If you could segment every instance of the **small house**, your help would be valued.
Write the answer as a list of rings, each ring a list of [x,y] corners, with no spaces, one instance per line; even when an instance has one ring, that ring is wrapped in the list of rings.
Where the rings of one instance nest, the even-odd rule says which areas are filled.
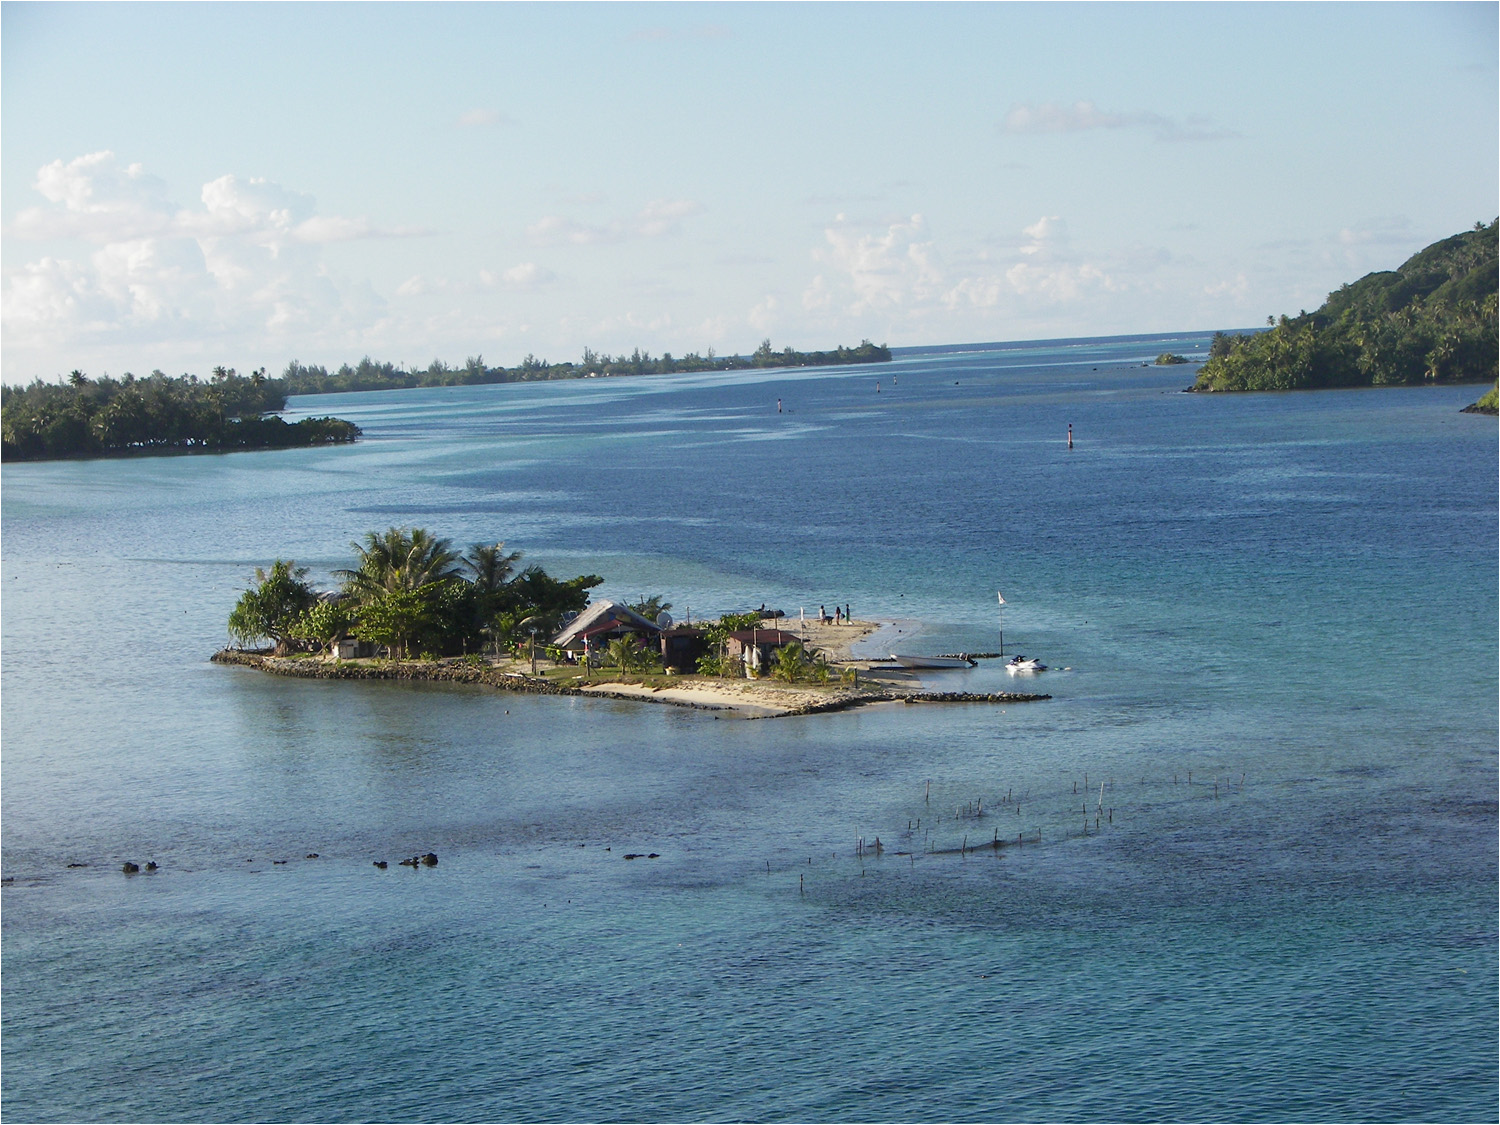
[[[775,629],[751,629],[730,633],[727,640],[726,654],[730,659],[737,658],[743,662],[749,675],[756,675],[772,666],[775,651],[792,643],[801,643],[801,638],[793,633]]]
[[[661,632],[656,624],[622,604],[607,599],[589,604],[551,640],[553,645],[571,652],[596,651],[615,639],[626,636],[653,638]]]
[[[378,646],[372,642],[352,637],[343,637],[331,643],[329,650],[331,656],[335,659],[370,659],[382,654],[384,646]]]
[[[697,669],[699,659],[709,652],[704,630],[689,626],[675,626],[659,633],[660,650],[664,667],[676,669],[683,672],[691,672]]]

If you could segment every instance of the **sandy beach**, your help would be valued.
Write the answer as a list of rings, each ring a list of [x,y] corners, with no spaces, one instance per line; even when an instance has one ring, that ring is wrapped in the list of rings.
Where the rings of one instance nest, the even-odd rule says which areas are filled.
[[[581,693],[674,704],[724,712],[738,718],[759,718],[864,701],[869,693],[839,685],[828,687],[813,687],[783,684],[774,681],[683,677],[682,685],[662,686],[623,682],[594,681],[580,687]]]

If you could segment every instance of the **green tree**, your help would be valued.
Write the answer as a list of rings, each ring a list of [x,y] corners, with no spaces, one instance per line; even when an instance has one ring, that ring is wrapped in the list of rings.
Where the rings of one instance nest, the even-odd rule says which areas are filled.
[[[343,598],[319,599],[299,616],[290,629],[290,635],[298,639],[317,645],[320,651],[326,651],[335,643],[350,634],[355,624],[353,609],[348,600]]]
[[[564,581],[553,578],[538,566],[530,566],[508,584],[515,608],[527,610],[526,615],[535,615],[545,623],[547,631],[555,630],[563,615],[570,612],[580,612],[588,603],[588,590],[602,583],[604,578],[596,575],[586,575]]]
[[[373,643],[386,646],[394,658],[403,659],[414,650],[425,651],[424,643],[440,631],[436,583],[413,590],[396,589],[379,594],[358,608],[355,635]]]
[[[255,584],[242,595],[228,618],[228,632],[240,645],[251,645],[262,639],[273,641],[277,655],[291,651],[290,641],[299,618],[314,604],[316,595],[305,581],[306,568],[297,568],[293,562],[277,559],[268,572],[258,567],[255,573]]]

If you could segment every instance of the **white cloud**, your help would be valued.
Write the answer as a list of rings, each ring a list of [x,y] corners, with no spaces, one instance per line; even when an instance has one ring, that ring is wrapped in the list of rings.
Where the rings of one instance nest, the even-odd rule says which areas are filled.
[[[533,262],[519,263],[501,273],[500,281],[508,288],[520,290],[537,290],[557,280],[555,274]]]
[[[45,165],[38,173],[35,188],[52,206],[21,211],[7,234],[26,240],[83,240],[98,247],[83,258],[51,253],[6,273],[2,314],[9,347],[43,351],[179,338],[203,341],[234,334],[277,335],[293,331],[334,331],[379,313],[379,300],[368,287],[336,285],[321,262],[319,246],[332,242],[423,233],[415,230],[381,230],[365,219],[319,214],[313,197],[264,179],[224,175],[202,186],[199,207],[185,208],[172,203],[165,184],[135,163],[122,168],[113,153],[106,151]]]
[[[1237,302],[1243,302],[1249,291],[1249,282],[1247,276],[1241,271],[1231,280],[1225,280],[1204,285],[1203,292],[1210,297],[1221,298],[1227,297]]]
[[[780,303],[774,295],[766,295],[763,299],[755,304],[748,313],[746,318],[748,323],[759,332],[770,332],[778,322],[778,311]]]
[[[1100,265],[1080,258],[1072,248],[1066,221],[1059,216],[1049,214],[1022,228],[1025,239],[1017,246],[1018,259],[1002,270],[963,278],[944,295],[944,302],[949,308],[972,307],[995,307],[1018,297],[1030,303],[1063,304],[1074,302],[1092,292],[1113,290],[1119,287],[1115,278]]]
[[[647,204],[636,217],[635,232],[644,237],[653,238],[675,233],[679,230],[682,219],[701,213],[703,209],[697,202],[689,200],[656,200]]]
[[[449,291],[450,285],[446,279],[429,279],[419,274],[409,278],[397,287],[396,294],[403,297],[412,297],[426,295],[432,293]]]
[[[856,316],[866,311],[919,304],[934,296],[941,281],[941,273],[935,258],[932,241],[924,238],[927,226],[920,214],[885,224],[883,230],[861,230],[840,214],[824,232],[825,245],[814,251],[814,259],[826,266],[843,292],[838,293],[823,272],[818,275],[803,294],[803,307],[811,309],[843,304],[849,313]]]
[[[527,236],[533,244],[541,247],[561,245],[598,245],[619,242],[622,236],[618,229],[584,223],[559,215],[548,215],[534,222],[527,228]]]
[[[1014,135],[1059,133],[1136,128],[1148,129],[1161,141],[1201,141],[1225,139],[1238,136],[1234,131],[1215,126],[1205,118],[1194,116],[1179,120],[1149,111],[1112,112],[1101,110],[1093,101],[1081,100],[1068,105],[1052,102],[1015,104],[1006,114],[1001,125],[1002,132]]]

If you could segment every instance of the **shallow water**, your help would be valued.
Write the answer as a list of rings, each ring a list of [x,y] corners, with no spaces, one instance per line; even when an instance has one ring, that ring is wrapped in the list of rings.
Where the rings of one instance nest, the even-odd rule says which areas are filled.
[[[1162,350],[1203,353],[1204,337],[1075,342],[910,356],[875,367],[443,389],[297,399],[297,411],[353,418],[368,437],[352,449],[6,466],[3,483],[4,932],[2,1109],[14,1120],[1491,1120],[1496,1089],[1496,426],[1458,413],[1472,387],[1241,396],[1178,395],[1192,372],[1140,366]],[[790,611],[849,602],[859,618],[899,621],[913,651],[1020,649],[1056,668],[1032,682],[1055,698],[1026,706],[885,707],[791,720],[732,721],[678,708],[434,686],[286,681],[205,663],[253,566],[291,556],[325,580],[365,530],[419,524],[462,543],[502,539],[554,573],[606,574],[599,596],[667,595],[680,618],[769,603]],[[999,691],[1015,682],[992,663],[931,677],[935,686]],[[397,869],[393,860],[432,849],[435,869]],[[119,863],[151,858],[162,870],[126,879]]]

